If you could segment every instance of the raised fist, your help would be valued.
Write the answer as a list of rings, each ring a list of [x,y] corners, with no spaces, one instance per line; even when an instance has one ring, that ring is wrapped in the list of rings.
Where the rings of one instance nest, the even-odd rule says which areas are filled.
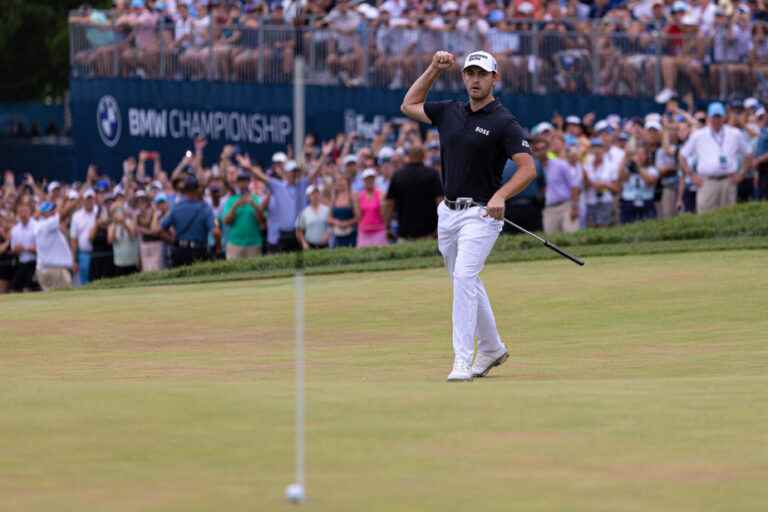
[[[445,70],[449,69],[454,66],[455,60],[455,56],[449,52],[443,51],[439,51],[434,54],[432,61],[432,64],[440,70]]]

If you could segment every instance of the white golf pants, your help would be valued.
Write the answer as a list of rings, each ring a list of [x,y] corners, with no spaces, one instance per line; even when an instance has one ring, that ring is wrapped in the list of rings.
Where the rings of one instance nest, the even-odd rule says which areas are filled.
[[[474,352],[474,338],[478,337],[478,351],[485,353],[496,353],[505,348],[498,333],[494,316],[486,290],[479,275],[491,250],[503,227],[503,222],[484,216],[484,208],[474,207],[462,210],[451,210],[442,201],[438,207],[438,246],[452,280],[453,294],[452,319],[452,340],[455,356],[463,362],[471,363]]]

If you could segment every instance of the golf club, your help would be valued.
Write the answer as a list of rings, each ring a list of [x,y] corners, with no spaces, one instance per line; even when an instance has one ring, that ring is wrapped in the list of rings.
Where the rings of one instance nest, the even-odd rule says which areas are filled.
[[[518,230],[536,239],[544,244],[544,246],[550,249],[564,257],[581,266],[585,264],[583,260],[568,253],[551,242],[528,230],[506,218],[502,218],[503,221]],[[486,206],[479,203],[473,203],[479,206],[483,207]]]

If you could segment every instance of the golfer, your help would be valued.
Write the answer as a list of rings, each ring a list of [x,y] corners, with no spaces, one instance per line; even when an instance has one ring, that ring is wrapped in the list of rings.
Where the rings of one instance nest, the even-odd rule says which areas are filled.
[[[469,98],[467,103],[456,101],[425,102],[429,89],[443,71],[451,70],[456,62],[453,54],[438,50],[425,71],[409,89],[401,106],[402,112],[410,118],[437,127],[441,142],[442,180],[445,199],[438,207],[438,246],[452,279],[453,293],[452,320],[452,338],[455,360],[447,381],[470,381],[475,377],[486,376],[492,368],[501,364],[508,358],[507,348],[501,340],[487,293],[479,277],[485,261],[502,229],[505,201],[521,192],[536,176],[534,162],[530,154],[530,148],[516,119],[492,94],[499,77],[496,60],[488,53],[481,51],[472,52],[466,58],[463,68],[463,79]],[[502,171],[508,158],[512,159],[519,169],[505,185],[501,185]],[[478,339],[478,351],[473,363],[475,335]]]

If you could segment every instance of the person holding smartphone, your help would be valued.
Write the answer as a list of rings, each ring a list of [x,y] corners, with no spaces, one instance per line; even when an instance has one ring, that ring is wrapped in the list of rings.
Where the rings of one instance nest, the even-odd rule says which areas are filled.
[[[222,210],[224,224],[228,226],[228,239],[225,251],[227,260],[246,258],[260,256],[263,242],[261,233],[265,222],[264,211],[260,196],[250,192],[251,174],[244,170],[238,173],[235,192],[229,197]]]

